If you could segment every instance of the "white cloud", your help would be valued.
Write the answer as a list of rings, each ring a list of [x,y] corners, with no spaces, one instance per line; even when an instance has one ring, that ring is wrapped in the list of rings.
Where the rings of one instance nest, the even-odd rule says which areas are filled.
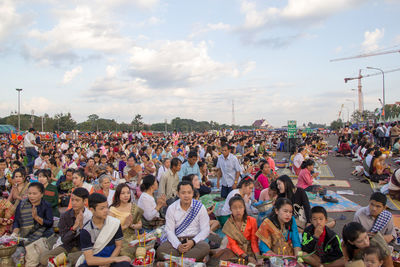
[[[101,7],[96,8],[81,5],[73,9],[58,9],[55,13],[58,19],[58,23],[49,31],[41,31],[37,29],[30,30],[28,37],[38,41],[36,45],[29,44],[25,47],[25,54],[29,57],[44,63],[50,63],[62,61],[74,62],[80,58],[76,50],[87,50],[96,53],[119,53],[129,48],[132,43],[130,39],[119,34],[119,29],[118,24],[114,22],[110,16],[109,11]]]
[[[229,31],[233,28],[232,27],[231,25],[220,22],[218,23],[212,24],[214,23],[209,23],[205,26],[199,25],[197,25],[195,30],[189,36],[189,38],[193,38],[200,35],[204,34],[211,31]]]
[[[78,74],[82,72],[82,67],[80,66],[77,67],[69,71],[66,71],[64,75],[63,82],[63,84],[66,84],[72,81],[72,79],[74,79]]]
[[[1,1],[0,2],[0,42],[4,40],[15,31],[16,28],[22,25],[22,19],[21,15],[17,13],[15,3],[15,1],[11,0],[3,0]]]
[[[224,76],[231,76],[235,77],[240,73],[233,63],[223,63],[215,61],[208,56],[208,49],[205,42],[201,42],[197,45],[192,42],[181,40],[177,41],[168,41],[158,42],[146,47],[135,47],[130,51],[131,55],[130,62],[130,72],[133,77],[140,77],[148,81],[152,87],[176,87],[202,83],[214,80]]]
[[[112,65],[110,65],[106,67],[106,76],[110,78],[111,78],[115,77],[120,67],[118,66]]]
[[[241,11],[245,16],[244,29],[255,29],[270,25],[268,26],[288,23],[292,26],[296,26],[300,22],[307,22],[312,23],[319,22],[336,13],[353,7],[365,1],[363,0],[323,0],[325,1],[317,0],[289,0],[285,6],[280,8],[276,7],[268,7],[263,9],[257,6],[257,5],[254,1],[246,0],[242,0],[241,5]]]
[[[379,47],[378,43],[384,36],[384,29],[378,29],[378,28],[371,32],[367,31],[364,34],[364,41],[362,44],[362,45],[364,52],[371,52],[378,49]]]

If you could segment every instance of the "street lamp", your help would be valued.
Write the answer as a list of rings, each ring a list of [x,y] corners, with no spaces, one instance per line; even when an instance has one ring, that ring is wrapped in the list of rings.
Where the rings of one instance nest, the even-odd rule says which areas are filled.
[[[18,88],[16,88],[16,91],[18,91],[18,132],[20,132],[20,92],[24,89]]]
[[[382,93],[383,93],[382,103],[383,109],[383,116],[384,114],[383,118],[385,121],[385,115],[384,111],[385,105],[385,80],[384,71],[382,69],[373,67],[367,67],[367,69],[374,69],[380,71],[382,74],[383,79],[382,81],[383,85],[383,89]]]

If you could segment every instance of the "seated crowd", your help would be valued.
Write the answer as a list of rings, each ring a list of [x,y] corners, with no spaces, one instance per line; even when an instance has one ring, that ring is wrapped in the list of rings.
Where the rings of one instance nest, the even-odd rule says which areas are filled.
[[[299,175],[296,187],[289,175],[277,175],[274,160],[268,151],[273,147],[277,147],[284,137],[279,135],[242,136],[238,137],[230,135],[220,137],[212,135],[182,136],[175,132],[172,136],[148,137],[124,133],[120,136],[101,135],[89,140],[54,140],[45,144],[31,137],[35,133],[32,128],[20,144],[8,144],[2,147],[0,158],[0,186],[1,190],[0,231],[2,235],[9,234],[21,240],[18,245],[27,257],[36,259],[34,266],[47,266],[49,261],[63,253],[71,266],[129,266],[134,258],[136,247],[129,245],[141,234],[164,226],[160,242],[156,244],[156,259],[161,267],[167,256],[192,258],[199,262],[217,261],[224,260],[261,266],[265,264],[262,256],[287,256],[300,257],[311,266],[342,266],[358,260],[363,260],[367,266],[393,266],[388,246],[397,236],[394,228],[392,214],[385,209],[387,199],[383,193],[371,194],[369,205],[357,211],[352,222],[343,227],[343,242],[332,229],[336,222],[327,217],[327,212],[321,205],[311,208],[307,193],[320,190],[312,182],[320,174],[315,171],[313,158],[321,154],[323,144],[320,136],[306,137],[303,145],[299,146],[291,161],[293,173]],[[220,199],[225,201],[218,211],[212,206],[206,208],[198,198],[211,194],[213,187],[220,190]],[[378,154],[372,156],[370,164],[379,176],[385,174],[385,167]],[[262,216],[253,205],[257,201],[269,203],[272,207]],[[43,241],[49,248],[32,257],[32,245]],[[394,180],[389,192],[395,194],[400,191],[400,181]],[[16,156],[20,148],[25,159],[18,160]],[[222,241],[216,231],[220,228],[225,237]],[[396,171],[394,177],[400,178],[400,172]],[[379,265],[367,265],[375,260]]]

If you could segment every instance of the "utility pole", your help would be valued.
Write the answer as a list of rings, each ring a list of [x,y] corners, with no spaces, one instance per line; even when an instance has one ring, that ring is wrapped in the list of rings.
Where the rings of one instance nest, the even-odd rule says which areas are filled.
[[[384,121],[385,119],[385,109],[384,111],[385,105],[385,75],[384,77],[385,72],[382,69],[374,67],[367,67],[367,69],[374,69],[380,71],[382,73],[383,81],[382,79],[383,85],[383,89],[382,94],[383,94],[382,103],[383,109],[382,108],[383,117]]]
[[[18,91],[18,133],[20,130],[20,92],[24,89],[18,88],[16,88],[16,91]]]
[[[167,133],[167,119],[165,119],[165,133]]]
[[[42,132],[44,132],[44,118],[42,115],[41,120],[41,124]]]

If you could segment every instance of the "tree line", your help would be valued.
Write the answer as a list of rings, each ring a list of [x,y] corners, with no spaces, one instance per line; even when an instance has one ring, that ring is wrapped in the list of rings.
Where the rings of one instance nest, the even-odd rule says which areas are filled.
[[[20,119],[21,131],[25,131],[32,127],[39,131],[49,132],[60,131],[67,131],[78,130],[83,132],[106,131],[136,131],[140,130],[151,131],[167,131],[169,132],[175,130],[182,132],[198,131],[199,132],[232,128],[230,125],[222,124],[212,121],[196,121],[192,119],[184,119],[177,117],[172,120],[168,123],[164,122],[149,124],[144,124],[142,115],[138,114],[135,115],[130,123],[123,122],[119,123],[113,119],[100,118],[97,114],[90,114],[85,122],[78,123],[73,119],[70,113],[59,113],[51,117],[47,114],[41,117],[35,115],[23,114],[20,115]],[[0,124],[6,124],[11,125],[17,128],[18,124],[18,115],[12,114],[2,118],[0,118]],[[234,126],[233,129],[252,129],[255,127],[249,126]]]

